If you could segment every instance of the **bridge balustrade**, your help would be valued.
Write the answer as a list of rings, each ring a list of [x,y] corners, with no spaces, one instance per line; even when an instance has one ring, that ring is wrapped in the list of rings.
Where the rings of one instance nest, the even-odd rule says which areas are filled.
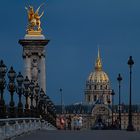
[[[43,130],[41,129],[50,130],[55,130],[56,128],[51,124],[44,120],[42,120],[39,118],[10,118],[8,119],[0,119],[0,140],[3,140],[19,136],[19,135],[23,135],[23,134],[31,132],[35,130]]]
[[[54,105],[50,98],[45,93],[40,87],[36,80],[35,81],[29,80],[27,76],[24,78],[20,71],[17,76],[17,74],[14,69],[15,68],[11,67],[8,72],[7,66],[4,64],[3,60],[0,60],[0,140],[2,140],[10,138],[29,132],[34,131],[32,130],[45,129],[54,130],[56,125],[56,110]],[[7,97],[5,101],[5,94],[9,93],[10,97],[10,102],[6,104],[7,99]],[[18,99],[14,97],[18,95]],[[5,92],[7,88],[8,92],[6,92]],[[8,77],[8,81],[6,81],[7,79]]]

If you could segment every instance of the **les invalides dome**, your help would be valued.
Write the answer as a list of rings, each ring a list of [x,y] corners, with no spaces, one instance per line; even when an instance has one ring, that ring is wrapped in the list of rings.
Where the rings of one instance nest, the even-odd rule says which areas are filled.
[[[110,85],[110,83],[108,75],[104,72],[102,68],[102,64],[99,49],[98,51],[98,55],[95,63],[95,67],[94,71],[91,72],[86,82],[85,96],[85,100],[87,103],[94,104],[98,102],[98,103],[107,104],[111,103],[112,102],[111,95],[111,90],[112,92]]]

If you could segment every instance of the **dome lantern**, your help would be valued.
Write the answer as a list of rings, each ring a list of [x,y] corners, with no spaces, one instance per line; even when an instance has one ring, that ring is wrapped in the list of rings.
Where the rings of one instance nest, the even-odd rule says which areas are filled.
[[[102,69],[102,65],[100,56],[100,52],[98,48],[98,55],[95,65],[95,70],[97,71],[101,71]]]
[[[108,75],[104,72],[102,68],[102,64],[100,54],[99,48],[98,50],[98,54],[97,59],[95,63],[95,71],[91,72],[91,73],[88,78],[88,81],[92,81],[94,83],[108,83],[109,81]]]

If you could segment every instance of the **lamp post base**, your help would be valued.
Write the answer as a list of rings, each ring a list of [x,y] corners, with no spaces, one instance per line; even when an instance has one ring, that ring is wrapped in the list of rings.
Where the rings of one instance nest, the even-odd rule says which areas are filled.
[[[7,114],[6,116],[6,107],[4,106],[0,106],[0,119],[2,119],[6,118]]]
[[[23,108],[22,107],[18,107],[18,116],[19,118],[23,117]]]
[[[24,110],[24,116],[26,117],[30,117],[30,110],[26,108]]]
[[[132,124],[129,124],[127,128],[127,131],[135,131],[135,130]]]

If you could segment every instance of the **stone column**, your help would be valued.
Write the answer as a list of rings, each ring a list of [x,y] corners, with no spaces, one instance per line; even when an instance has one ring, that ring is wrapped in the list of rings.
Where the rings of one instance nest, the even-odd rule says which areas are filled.
[[[39,62],[40,66],[40,73],[39,78],[40,86],[43,90],[45,93],[46,95],[46,74],[45,61],[45,55],[42,55],[40,59],[40,64]]]
[[[36,39],[35,36],[29,35],[24,38],[26,39],[23,39],[19,40],[19,44],[21,44],[23,48],[24,67],[25,69],[24,68],[25,72],[24,70],[24,76],[29,76],[27,77],[31,80],[34,80],[32,76],[37,76],[37,80],[39,83],[40,88],[42,88],[46,94],[46,72],[45,65],[46,67],[45,60],[45,46],[48,44],[49,40],[46,40],[44,37],[43,35],[38,35],[37,35]],[[31,72],[35,71],[32,69],[34,68],[32,64],[32,59],[35,58],[40,59],[37,62],[37,67],[38,67],[37,71],[35,70],[37,72],[36,74]],[[44,38],[40,38],[42,37],[43,36],[43,37]]]
[[[31,79],[31,55],[28,53],[24,51],[26,50],[23,50],[23,55],[24,65],[24,69],[23,73],[24,79],[27,75],[30,81]],[[28,98],[28,102],[29,108],[30,110],[30,102],[31,104],[30,98]],[[25,103],[25,99],[23,102]]]
[[[31,80],[31,60],[30,56],[27,56],[27,54],[24,58],[24,77],[28,76],[29,80]]]

